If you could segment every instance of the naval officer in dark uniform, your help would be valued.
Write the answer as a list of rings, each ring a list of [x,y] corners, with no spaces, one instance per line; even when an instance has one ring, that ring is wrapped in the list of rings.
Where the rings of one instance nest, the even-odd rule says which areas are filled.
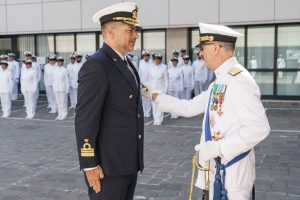
[[[84,64],[79,73],[78,84],[78,102],[76,110],[75,126],[80,164],[80,169],[83,170],[88,189],[89,196],[91,200],[132,200],[136,184],[138,171],[143,171],[143,151],[144,127],[142,102],[139,89],[141,84],[138,73],[131,62],[126,55],[129,52],[134,50],[134,46],[139,34],[137,32],[140,27],[137,16],[138,8],[137,4],[129,2],[112,5],[103,9],[96,13],[93,18],[94,22],[99,22],[104,40],[103,46]]]

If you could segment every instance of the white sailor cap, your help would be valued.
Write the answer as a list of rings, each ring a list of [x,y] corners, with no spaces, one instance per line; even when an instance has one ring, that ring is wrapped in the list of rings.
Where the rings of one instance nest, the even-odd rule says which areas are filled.
[[[159,53],[155,53],[154,58],[156,59],[157,58],[161,60],[162,59],[162,55]]]
[[[74,52],[75,57],[83,57],[83,54],[79,52]]]
[[[32,56],[32,53],[29,51],[25,51],[24,54],[26,56]]]
[[[143,57],[145,55],[150,55],[150,52],[146,50],[143,50],[142,53]]]
[[[0,64],[3,64],[8,65],[8,61],[4,60],[2,60],[1,59]]]
[[[15,57],[15,54],[13,53],[8,53],[8,56],[11,57]]]
[[[120,3],[112,5],[103,9],[102,9],[95,14],[94,15],[92,19],[93,19],[94,23],[97,23],[101,25],[101,26],[106,23],[109,22],[113,21],[118,22],[123,22],[130,25],[134,26],[139,29],[141,29],[141,26],[139,25],[138,16],[138,6],[136,3],[130,2],[123,2],[125,3]]]
[[[49,60],[55,60],[56,59],[56,55],[54,54],[50,54],[48,57]]]
[[[188,60],[189,59],[189,55],[184,55],[183,57],[184,61],[186,58]]]
[[[32,60],[25,60],[24,63],[27,64],[32,64]]]
[[[180,52],[183,53],[187,51],[185,48],[181,48]]]
[[[0,59],[7,59],[9,57],[6,55],[2,55],[1,54]]]
[[[211,42],[215,41],[233,43],[234,45],[238,37],[240,37],[244,35],[226,26],[222,25],[207,24],[203,23],[199,23],[199,30],[200,36],[199,41],[200,43],[195,47],[199,47],[202,44],[206,42]]]
[[[179,51],[176,49],[175,48],[172,52],[172,54],[176,54],[174,53],[179,54]]]
[[[74,58],[75,59],[76,58],[75,54],[72,54],[68,57],[70,58]]]
[[[55,59],[58,61],[64,61],[64,58],[60,56]]]

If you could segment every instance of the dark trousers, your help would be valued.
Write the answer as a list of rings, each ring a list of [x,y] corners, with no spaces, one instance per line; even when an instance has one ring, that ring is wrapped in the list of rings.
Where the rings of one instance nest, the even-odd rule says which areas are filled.
[[[105,175],[105,176],[101,181],[101,190],[99,193],[95,193],[95,192],[91,186],[90,188],[86,177],[85,175],[84,175],[86,183],[88,188],[88,192],[90,200],[132,200],[133,198],[137,180],[137,174],[132,174],[134,175],[118,176],[109,176]]]

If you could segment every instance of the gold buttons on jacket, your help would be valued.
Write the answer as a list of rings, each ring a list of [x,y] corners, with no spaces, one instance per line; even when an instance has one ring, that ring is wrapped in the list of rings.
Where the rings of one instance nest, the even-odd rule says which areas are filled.
[[[131,99],[133,98],[133,95],[131,93],[128,98]]]
[[[142,135],[140,133],[138,136],[139,139],[142,139]]]

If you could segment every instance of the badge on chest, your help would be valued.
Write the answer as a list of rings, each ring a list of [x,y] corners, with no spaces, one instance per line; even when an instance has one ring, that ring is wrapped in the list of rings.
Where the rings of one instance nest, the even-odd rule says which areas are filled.
[[[215,84],[213,87],[212,95],[211,104],[210,110],[213,111],[217,112],[217,114],[221,117],[223,114],[222,106],[224,101],[226,89],[227,85],[219,84]]]

